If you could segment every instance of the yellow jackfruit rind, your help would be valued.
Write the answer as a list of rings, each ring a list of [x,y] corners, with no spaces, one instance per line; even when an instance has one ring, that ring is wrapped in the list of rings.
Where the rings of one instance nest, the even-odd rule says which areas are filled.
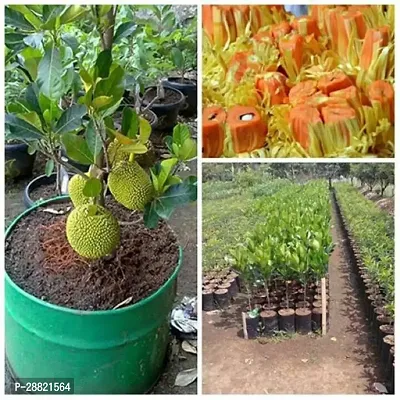
[[[85,178],[78,174],[75,174],[70,180],[68,185],[68,189],[69,195],[74,206],[75,207],[82,205],[91,203],[91,199],[87,197],[83,194],[83,190],[86,182]]]
[[[93,207],[93,205],[81,205],[74,209],[68,216],[66,226],[66,233],[68,241],[73,249],[81,256],[90,259],[97,259],[112,253],[116,249],[120,242],[120,228],[117,219],[107,210],[101,206],[97,206],[97,211],[95,215],[90,215],[89,211],[89,207]]]
[[[141,168],[137,162],[119,162],[113,169],[109,175],[108,180],[108,185],[110,190],[116,201],[131,210],[136,210],[143,211],[146,204],[153,199],[154,191],[149,175]]]

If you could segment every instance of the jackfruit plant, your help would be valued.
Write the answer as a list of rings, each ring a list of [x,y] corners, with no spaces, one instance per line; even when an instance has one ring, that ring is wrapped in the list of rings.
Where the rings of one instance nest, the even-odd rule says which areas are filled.
[[[69,182],[69,190],[74,209],[68,216],[66,226],[66,236],[72,248],[83,257],[95,259],[111,254],[119,245],[120,233],[120,225],[115,217],[107,208],[106,198],[109,193],[119,203],[130,210],[143,213],[144,224],[150,228],[156,227],[160,219],[168,219],[176,207],[196,199],[197,195],[197,181],[194,175],[182,180],[177,174],[178,169],[187,161],[196,157],[196,143],[191,137],[189,128],[181,123],[176,126],[171,137],[166,137],[167,145],[170,151],[170,157],[152,166],[149,171],[145,171],[137,162],[137,157],[147,153],[151,129],[149,122],[130,107],[123,110],[122,125],[119,131],[115,129],[112,116],[120,105],[124,91],[124,69],[112,61],[111,50],[104,50],[99,55],[91,69],[80,68],[79,75],[86,93],[78,99],[78,103],[63,112],[58,105],[59,96],[54,96],[47,102],[40,83],[31,88],[29,97],[26,101],[30,108],[26,113],[7,114],[6,122],[10,138],[18,139],[29,144],[49,157],[54,164],[62,165],[76,173]],[[57,81],[56,71],[57,53],[53,47],[47,55],[50,81]],[[61,142],[68,158],[63,157],[50,146],[53,141]],[[86,173],[71,167],[69,159],[89,167]],[[48,108],[40,108],[49,104]]]
[[[289,308],[289,281],[297,280],[302,283],[304,290],[304,302],[307,297],[307,284],[311,282],[319,282],[327,273],[329,257],[333,249],[333,244],[330,232],[330,212],[329,191],[324,182],[318,181],[308,183],[295,190],[292,185],[288,185],[275,194],[267,197],[263,197],[257,200],[252,212],[256,212],[262,221],[246,234],[243,242],[238,244],[231,254],[234,258],[233,263],[244,274],[246,281],[252,281],[252,286],[263,286],[269,303],[269,288],[273,280],[280,279],[286,283],[286,307]]]

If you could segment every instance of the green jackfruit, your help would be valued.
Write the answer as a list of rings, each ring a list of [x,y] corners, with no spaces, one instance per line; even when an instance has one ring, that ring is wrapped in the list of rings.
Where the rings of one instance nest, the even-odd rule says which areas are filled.
[[[113,166],[122,161],[129,161],[129,153],[125,152],[121,150],[121,145],[116,138],[115,140],[108,145],[107,152],[110,164]],[[141,154],[135,154],[135,160],[141,167],[145,168],[149,168],[153,166],[156,158],[155,150],[153,145],[151,141],[148,141],[146,145],[148,149],[147,153]]]
[[[74,206],[75,207],[82,205],[91,203],[91,199],[85,196],[84,197],[83,191],[86,181],[86,179],[81,176],[82,175],[76,174],[70,180],[68,185],[68,189],[69,195]],[[88,172],[86,175],[89,176]]]
[[[111,253],[118,247],[120,240],[120,228],[117,219],[108,210],[101,206],[97,205],[81,205],[74,209],[69,215],[67,219],[66,228],[67,239],[71,246],[80,256],[91,259],[98,259]]]
[[[150,178],[137,162],[124,162],[124,161],[117,164],[110,173],[108,177],[108,185],[110,190],[116,201],[131,210],[138,210],[142,211],[147,203],[152,200],[154,193],[152,183]]]

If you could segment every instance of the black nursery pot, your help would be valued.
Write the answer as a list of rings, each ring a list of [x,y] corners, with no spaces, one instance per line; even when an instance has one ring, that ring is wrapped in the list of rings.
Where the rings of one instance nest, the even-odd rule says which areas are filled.
[[[211,289],[206,289],[202,291],[202,307],[204,311],[211,311],[215,309],[214,296],[214,291]]]
[[[182,92],[171,87],[165,87],[165,95],[168,96],[168,92],[175,97],[174,102],[164,104],[160,103],[156,103],[151,106],[150,110],[154,112],[158,119],[158,123],[155,130],[161,132],[168,133],[172,131],[177,122],[177,118],[180,110],[184,107],[185,101],[185,97]],[[152,99],[156,98],[157,92],[157,86],[152,86],[145,89],[145,96],[143,99],[143,103],[144,107],[148,106]]]
[[[42,175],[36,178],[29,182],[27,186],[25,188],[23,196],[23,200],[24,204],[27,209],[31,208],[36,203],[31,197],[31,195],[32,191],[40,186],[45,185],[51,184],[56,182],[56,174],[49,175],[51,176]],[[53,196],[56,197],[56,194]]]
[[[14,160],[12,167],[15,177],[28,177],[32,175],[33,166],[36,157],[36,153],[31,156],[28,152],[28,145],[23,143],[9,144],[5,143],[5,161]]]
[[[230,305],[231,296],[230,295],[228,289],[224,288],[219,289],[214,292],[214,297],[217,304],[221,309],[225,309],[229,307]]]
[[[286,308],[278,311],[279,317],[279,329],[288,333],[295,333],[295,311],[291,308]]]
[[[258,335],[259,315],[258,315],[254,317],[249,316],[246,312],[246,318],[245,316],[246,321],[246,325],[247,335],[248,339],[255,339]]]
[[[312,324],[311,311],[307,308],[298,308],[300,309],[296,309],[295,316],[296,314],[296,332],[302,334],[306,334],[310,333],[312,328]]]
[[[278,317],[278,315],[276,311],[270,310],[265,310],[261,312],[260,317],[262,322],[263,330],[263,335],[266,336],[271,336],[276,332],[279,330]]]
[[[177,90],[181,92],[185,97],[185,104],[181,110],[180,109],[180,114],[184,116],[189,117],[196,115],[197,111],[197,81],[190,79],[182,79],[178,77],[170,77],[165,81],[163,81],[163,86],[172,88]]]

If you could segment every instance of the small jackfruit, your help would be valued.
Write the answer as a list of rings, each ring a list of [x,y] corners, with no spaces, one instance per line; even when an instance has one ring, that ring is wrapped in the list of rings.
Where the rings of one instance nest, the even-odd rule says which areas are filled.
[[[83,194],[83,190],[85,186],[86,180],[85,178],[78,174],[75,174],[70,180],[68,185],[68,189],[69,195],[74,206],[75,207],[82,205],[91,203],[91,199]],[[89,176],[88,172],[86,175]]]
[[[91,259],[98,259],[111,253],[118,247],[120,240],[120,228],[117,219],[108,210],[101,206],[97,205],[81,205],[74,209],[68,216],[66,226],[66,233],[68,241],[72,247],[80,256]]]
[[[153,186],[149,175],[141,168],[137,162],[128,162],[124,161],[117,164],[110,173],[108,177],[108,185],[110,190],[116,201],[117,201],[125,207],[131,210],[138,210],[142,211],[147,203],[152,200],[154,193]]]

